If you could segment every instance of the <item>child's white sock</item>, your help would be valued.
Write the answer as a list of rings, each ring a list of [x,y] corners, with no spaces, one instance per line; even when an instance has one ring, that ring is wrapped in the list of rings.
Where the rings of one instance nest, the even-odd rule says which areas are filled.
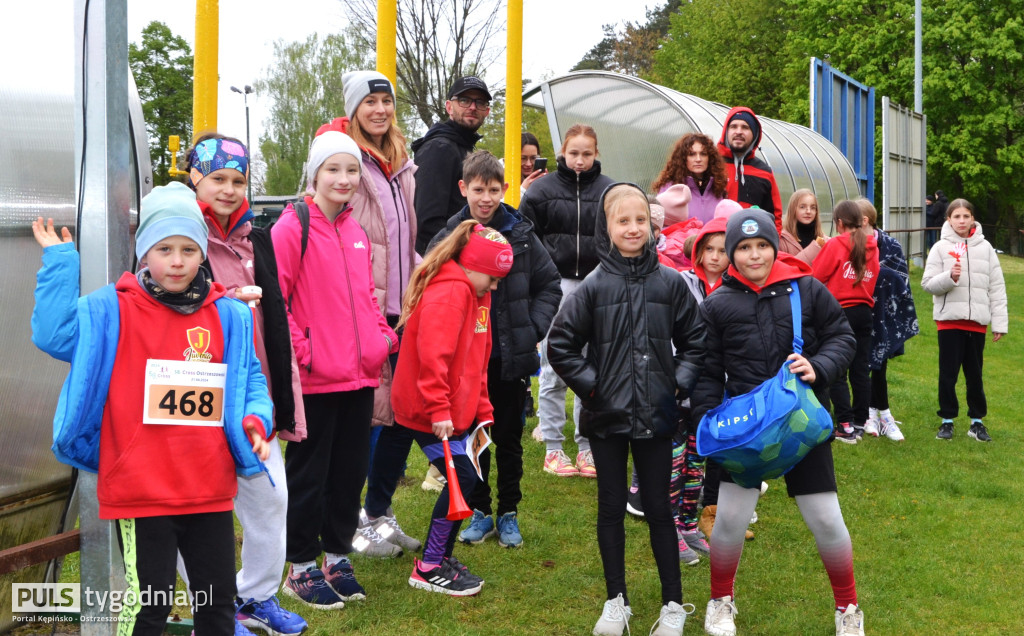
[[[316,568],[316,564],[315,559],[314,561],[297,563],[297,562],[292,564],[292,568],[293,572],[297,573],[304,572],[308,570]]]
[[[892,418],[890,417],[892,417],[890,409],[883,409],[885,410],[880,410],[878,414],[880,419],[884,417]]]
[[[327,570],[339,562],[348,562],[347,556],[340,554],[326,552],[324,559],[323,569]]]

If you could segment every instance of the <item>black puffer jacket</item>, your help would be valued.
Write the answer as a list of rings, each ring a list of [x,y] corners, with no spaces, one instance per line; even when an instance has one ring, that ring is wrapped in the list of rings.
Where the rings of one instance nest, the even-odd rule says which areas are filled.
[[[583,279],[596,267],[599,261],[594,236],[596,219],[603,216],[600,205],[601,196],[605,189],[614,183],[612,179],[601,174],[601,161],[595,161],[591,169],[579,174],[567,167],[563,158],[558,157],[556,172],[533,183],[520,203],[520,213],[534,223],[534,230],[548,251],[562,278]]]
[[[513,266],[491,295],[492,329],[493,338],[492,357],[501,356],[501,379],[507,381],[531,376],[539,367],[537,345],[545,336],[561,300],[560,277],[550,257],[533,232],[531,223],[510,206],[502,204],[488,225],[502,233],[513,248]],[[462,223],[471,218],[468,206],[448,221],[447,227],[437,234],[430,243],[428,251]]]
[[[694,423],[698,422],[705,413],[722,402],[724,390],[731,396],[746,393],[776,374],[793,349],[792,311],[789,296],[793,280],[787,279],[767,284],[758,294],[733,276],[726,274],[720,287],[708,296],[700,308],[707,327],[707,353],[704,371],[691,397]],[[855,339],[840,305],[823,284],[803,272],[797,279],[801,297],[803,354],[812,364],[816,378],[812,386],[819,399],[824,403],[830,385],[853,360]]]
[[[481,137],[475,132],[448,119],[431,127],[423,137],[413,142],[411,148],[414,153],[414,162],[418,168],[415,175],[416,183],[413,206],[417,217],[416,251],[425,254],[428,244],[435,234],[444,228],[448,219],[466,205],[466,198],[461,195],[459,181],[462,177],[462,164],[468,154],[472,152],[476,143]]]
[[[660,264],[652,242],[637,258],[625,258],[609,242],[604,213],[598,216],[596,237],[601,263],[562,304],[548,337],[548,357],[553,368],[583,402],[579,432],[600,438],[623,434],[635,439],[673,436],[679,418],[676,400],[688,397],[702,369],[704,350],[704,329],[697,304],[679,273]]]

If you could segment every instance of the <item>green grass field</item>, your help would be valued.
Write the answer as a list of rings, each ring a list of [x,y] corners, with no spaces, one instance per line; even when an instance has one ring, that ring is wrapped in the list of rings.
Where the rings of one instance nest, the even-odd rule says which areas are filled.
[[[1018,518],[1024,498],[1021,370],[1024,303],[1024,260],[1003,257],[1012,317],[1009,338],[986,347],[985,379],[990,412],[985,420],[994,441],[984,445],[966,437],[966,415],[960,416],[953,441],[936,441],[937,345],[930,298],[919,289],[920,268],[912,273],[922,332],[907,344],[906,355],[889,362],[891,408],[907,438],[902,444],[871,438],[853,446],[834,444],[840,501],[853,539],[858,591],[868,634],[905,635],[930,634],[1000,635],[1024,632],[1024,577],[1021,573],[1024,533]],[[526,449],[520,522],[525,542],[520,550],[501,549],[493,539],[480,546],[457,545],[455,555],[487,580],[479,596],[458,600],[409,588],[410,554],[389,562],[355,558],[356,574],[370,597],[338,611],[314,612],[289,599],[283,605],[306,616],[312,635],[369,634],[376,636],[420,634],[589,634],[606,598],[595,533],[596,499],[595,482],[578,478],[561,479],[542,473],[543,445],[528,439],[536,420],[530,420],[523,440]],[[779,479],[759,502],[755,540],[746,544],[736,583],[740,635],[834,634],[831,591],[810,534]],[[661,597],[644,522],[627,517],[627,579],[633,611],[632,634],[645,634],[658,615]],[[397,491],[393,505],[406,532],[424,538],[435,496],[418,487],[427,463],[416,448],[410,456],[407,485]],[[704,560],[696,567],[682,567],[684,598],[697,608],[687,622],[686,633],[700,634],[709,593],[709,564]],[[967,411],[960,381],[961,411]]]

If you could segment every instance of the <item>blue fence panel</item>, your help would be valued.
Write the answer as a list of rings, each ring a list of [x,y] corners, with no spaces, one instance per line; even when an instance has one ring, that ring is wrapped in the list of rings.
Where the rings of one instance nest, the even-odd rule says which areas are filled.
[[[810,127],[834,144],[852,164],[863,196],[874,203],[874,131],[875,95],[874,88],[865,85],[834,69],[826,62],[817,58],[812,58],[810,72]]]

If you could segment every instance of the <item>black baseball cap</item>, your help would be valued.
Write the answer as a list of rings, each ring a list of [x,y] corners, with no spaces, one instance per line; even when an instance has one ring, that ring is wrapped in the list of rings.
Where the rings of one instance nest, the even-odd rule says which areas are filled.
[[[485,82],[477,76],[466,76],[455,80],[450,89],[447,96],[449,100],[466,92],[472,90],[477,90],[483,93],[488,100],[493,100],[492,96],[489,91]]]

